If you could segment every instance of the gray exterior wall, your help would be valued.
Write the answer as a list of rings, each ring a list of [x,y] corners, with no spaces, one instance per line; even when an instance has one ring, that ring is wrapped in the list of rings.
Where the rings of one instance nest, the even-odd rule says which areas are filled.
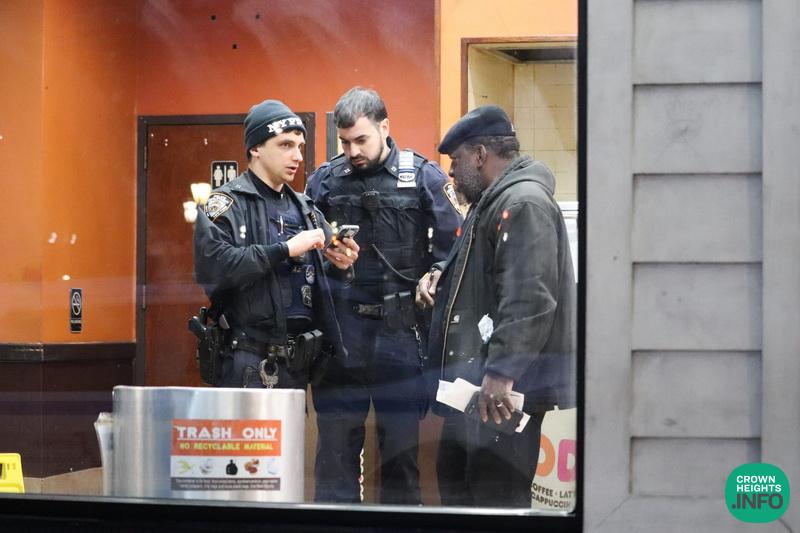
[[[800,326],[800,1],[786,0],[588,0],[587,265],[585,531],[639,531],[800,531]],[[781,521],[761,526],[737,522],[724,507],[724,485],[730,470],[744,462],[770,462],[779,465],[796,485],[790,507]]]

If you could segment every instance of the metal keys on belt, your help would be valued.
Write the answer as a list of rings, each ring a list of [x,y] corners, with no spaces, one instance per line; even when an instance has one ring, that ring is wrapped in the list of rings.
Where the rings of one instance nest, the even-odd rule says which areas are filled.
[[[261,361],[259,368],[259,375],[264,386],[269,389],[274,388],[279,382],[277,362],[269,363],[267,359]]]

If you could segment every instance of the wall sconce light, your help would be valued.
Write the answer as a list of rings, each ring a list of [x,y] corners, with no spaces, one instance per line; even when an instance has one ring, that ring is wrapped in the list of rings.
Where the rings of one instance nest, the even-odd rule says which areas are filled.
[[[198,215],[197,205],[194,201],[191,200],[183,202],[184,218],[187,223],[195,223]]]
[[[206,182],[200,182],[198,183],[192,183],[190,187],[194,201],[198,205],[203,206],[207,201],[211,192],[212,188],[210,183]]]

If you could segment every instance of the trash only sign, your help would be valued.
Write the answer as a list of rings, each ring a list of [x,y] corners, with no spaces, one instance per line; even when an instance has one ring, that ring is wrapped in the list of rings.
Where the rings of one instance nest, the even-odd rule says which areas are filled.
[[[195,490],[202,491],[225,490],[280,490],[281,472],[281,420],[193,420],[172,419],[171,473],[171,490]]]

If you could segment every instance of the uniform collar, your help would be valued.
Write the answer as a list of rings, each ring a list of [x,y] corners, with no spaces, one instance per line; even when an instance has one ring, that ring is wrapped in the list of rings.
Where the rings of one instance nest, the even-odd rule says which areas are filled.
[[[398,166],[399,162],[398,150],[395,142],[391,137],[387,137],[387,143],[390,149],[389,155],[387,157],[382,166],[391,174],[397,178],[399,170]]]
[[[279,192],[271,187],[249,170],[250,177],[255,189],[256,189],[263,198],[270,200],[280,200],[284,195],[287,187],[285,183]]]
[[[259,178],[253,174],[251,170],[247,169],[241,176],[241,179],[236,179],[229,184],[231,190],[241,193],[259,195],[258,191],[253,180]]]
[[[253,195],[262,196],[256,183],[256,181],[261,179],[253,173],[251,169],[248,168],[243,174],[241,179],[231,182],[230,189],[240,193],[251,194]],[[272,192],[277,196],[284,194],[292,188],[285,184],[280,192],[277,192],[270,188],[271,193]],[[264,187],[268,187],[265,183]]]

